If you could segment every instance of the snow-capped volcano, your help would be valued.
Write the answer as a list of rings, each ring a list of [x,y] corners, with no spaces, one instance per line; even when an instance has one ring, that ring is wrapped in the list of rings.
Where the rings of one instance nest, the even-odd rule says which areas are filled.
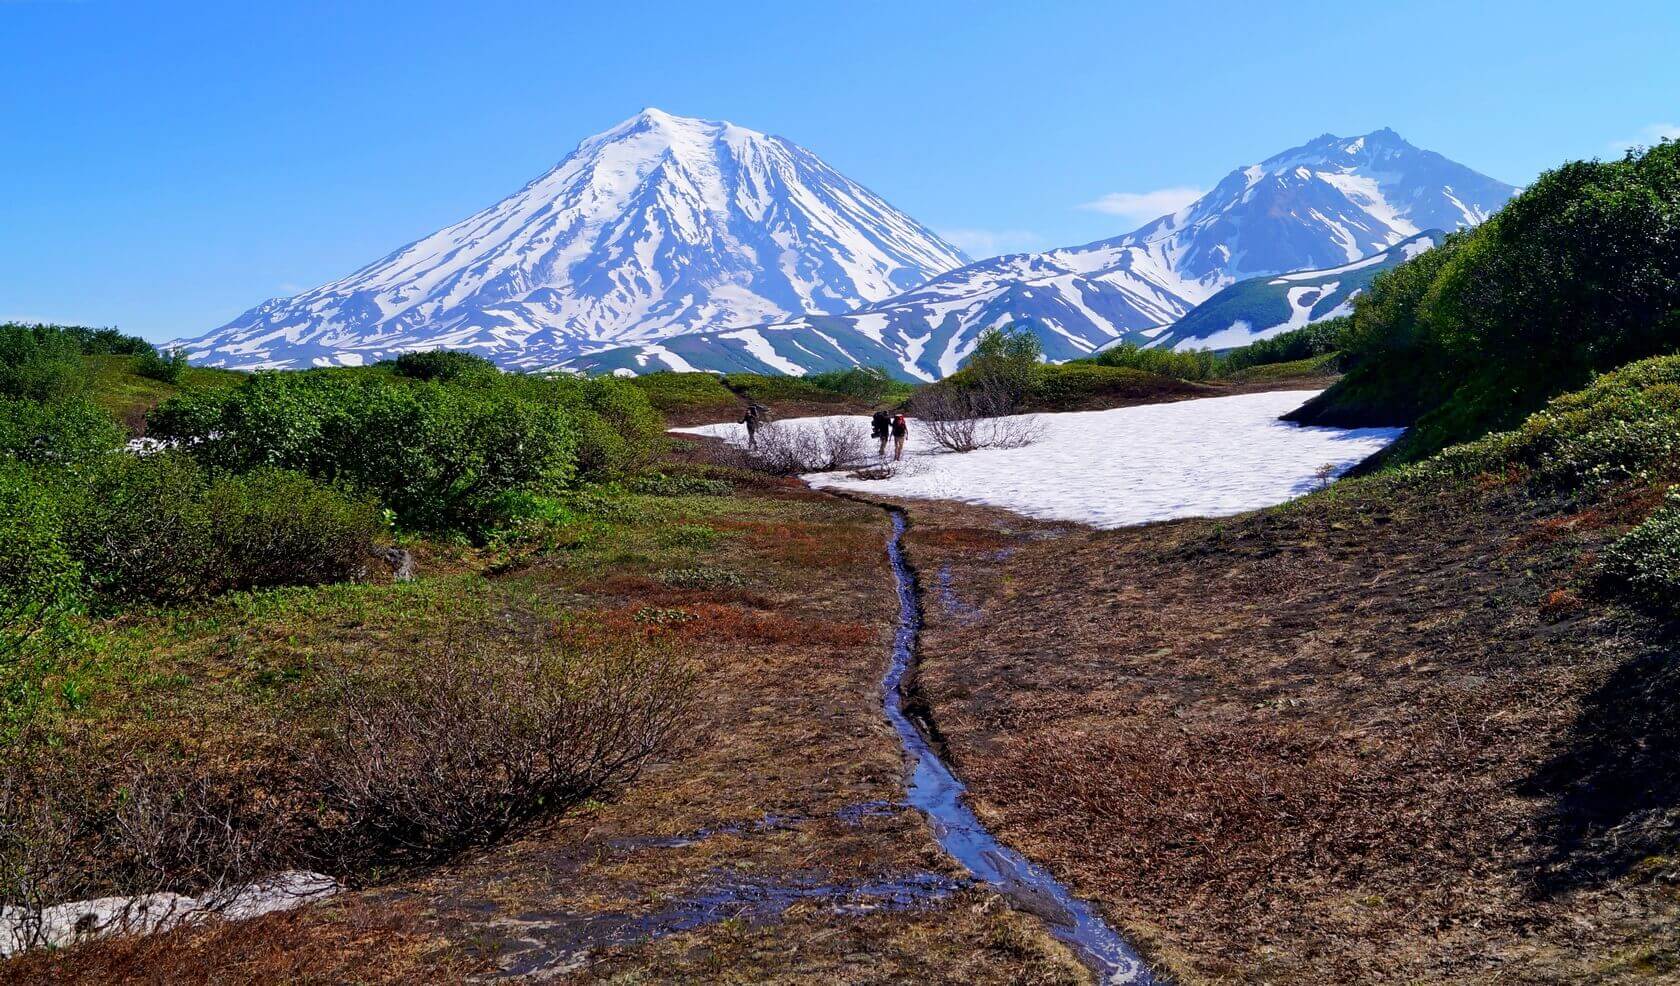
[[[1124,235],[1078,247],[992,258],[937,276],[925,284],[840,317],[803,317],[750,331],[664,340],[661,346],[603,351],[575,363],[589,369],[651,370],[683,366],[784,372],[875,362],[908,379],[933,379],[954,371],[986,328],[1025,323],[1040,337],[1050,360],[1073,359],[1124,338],[1146,344],[1199,304],[1239,279],[1337,267],[1386,250],[1427,230],[1450,230],[1478,224],[1513,196],[1517,189],[1411,144],[1387,128],[1359,137],[1327,135],[1227,174],[1212,190],[1187,207]]]
[[[270,300],[201,338],[184,343],[193,361],[228,367],[290,367],[371,362],[400,351],[443,347],[467,349],[513,367],[537,367],[613,343],[650,341],[691,330],[755,324],[807,314],[842,312],[887,298],[966,262],[960,251],[795,143],[730,124],[685,118],[650,109],[582,143],[554,168],[492,207],[409,245],[346,277],[291,298]]]

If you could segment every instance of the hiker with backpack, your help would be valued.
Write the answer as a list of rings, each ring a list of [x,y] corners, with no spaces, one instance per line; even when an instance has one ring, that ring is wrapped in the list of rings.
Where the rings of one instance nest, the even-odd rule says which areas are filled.
[[[750,403],[741,422],[746,426],[748,441],[747,445],[749,449],[756,448],[756,436],[758,431],[763,424],[767,423],[768,410],[755,402]]]
[[[908,431],[906,416],[901,411],[891,418],[890,429],[894,444],[894,461],[901,460]]]
[[[886,409],[878,409],[871,417],[871,437],[879,442],[878,457],[885,458],[887,444],[890,436],[891,422],[891,415]]]

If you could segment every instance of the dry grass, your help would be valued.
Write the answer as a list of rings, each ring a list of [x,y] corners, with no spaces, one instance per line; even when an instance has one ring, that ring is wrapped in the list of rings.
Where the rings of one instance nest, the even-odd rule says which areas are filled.
[[[1653,951],[1655,967],[1674,958],[1675,893],[1622,876],[1672,843],[1677,753],[1675,675],[1660,671],[1666,631],[1609,604],[1595,591],[1588,561],[1596,545],[1619,531],[1620,504],[1599,515],[1545,517],[1497,482],[1443,502],[1438,497],[1298,508],[1229,521],[1177,523],[1103,533],[1051,527],[992,511],[933,504],[912,506],[911,558],[927,572],[950,566],[961,617],[930,605],[922,678],[934,715],[981,810],[1007,839],[1066,876],[1189,982],[1564,981],[1634,975],[1634,964],[1604,964],[1620,950]],[[1009,536],[1011,552],[1000,552],[988,534]]]

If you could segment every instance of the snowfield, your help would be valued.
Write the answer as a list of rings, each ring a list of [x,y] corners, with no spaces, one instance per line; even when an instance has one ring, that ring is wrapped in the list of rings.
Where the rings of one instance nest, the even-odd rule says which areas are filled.
[[[1000,507],[1040,519],[1078,522],[1108,528],[1186,517],[1226,516],[1286,501],[1314,489],[1321,466],[1344,470],[1396,440],[1402,429],[1341,429],[1301,427],[1276,420],[1317,392],[1289,391],[1214,398],[1101,411],[1027,415],[1044,436],[1030,447],[951,454],[938,449],[912,418],[904,461],[891,479],[853,479],[847,471],[806,475],[811,485],[912,498],[943,499]],[[745,444],[744,427],[736,423],[675,430]],[[820,428],[829,418],[784,419],[771,428]],[[868,419],[851,417],[866,434]]]

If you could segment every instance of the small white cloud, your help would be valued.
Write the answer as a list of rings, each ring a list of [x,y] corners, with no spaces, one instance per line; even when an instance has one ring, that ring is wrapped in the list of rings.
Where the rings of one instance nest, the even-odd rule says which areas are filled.
[[[1611,141],[1608,146],[1610,150],[1618,154],[1634,147],[1649,147],[1658,144],[1665,139],[1680,139],[1680,124],[1670,123],[1653,123],[1641,129],[1638,135],[1634,137]]]
[[[997,230],[972,229],[947,229],[936,231],[940,237],[960,249],[971,258],[978,260],[1009,253],[1028,252],[1040,247],[1045,239],[1034,231],[1013,229]]]
[[[305,287],[300,284],[289,282],[283,282],[278,285],[278,290],[286,296],[290,296],[298,294],[304,291]]]
[[[1080,208],[1116,216],[1139,222],[1143,222],[1178,211],[1202,196],[1207,190],[1188,186],[1175,186],[1144,192],[1122,192],[1108,193],[1093,201],[1081,204]]]

